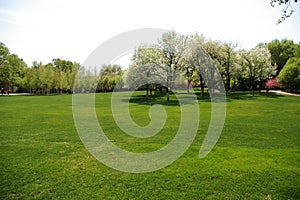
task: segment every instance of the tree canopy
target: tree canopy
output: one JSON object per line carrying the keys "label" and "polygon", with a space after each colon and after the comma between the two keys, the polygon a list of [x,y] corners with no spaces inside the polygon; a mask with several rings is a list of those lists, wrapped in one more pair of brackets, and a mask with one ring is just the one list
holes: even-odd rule
{"label": "tree canopy", "polygon": [[266,44],[267,49],[269,50],[271,54],[271,58],[272,64],[277,66],[277,74],[279,74],[280,70],[281,70],[288,60],[289,58],[296,57],[300,57],[300,44],[295,44],[292,40],[284,39],[280,40],[276,39]]}
{"label": "tree canopy", "polygon": [[25,68],[27,67],[25,62],[15,54],[11,54],[6,46],[2,43],[0,43],[0,82],[1,86],[7,90],[9,93],[9,91],[14,92],[17,88],[22,86],[22,79],[24,78],[25,72]]}
{"label": "tree canopy", "polygon": [[294,58],[290,58],[283,68],[279,74],[278,79],[278,80],[283,86],[284,87],[292,92],[299,90],[300,90],[300,57],[292,57]]}
{"label": "tree canopy", "polygon": [[112,91],[114,90],[116,86],[121,87],[123,86],[122,79],[123,71],[120,65],[103,65],[100,72],[99,77],[99,81],[97,87],[97,91],[102,92],[107,92]]}
{"label": "tree canopy", "polygon": [[[229,96],[231,91],[240,90],[260,90],[265,88],[267,80],[274,79],[279,73],[278,80],[285,88],[292,90],[298,90],[298,72],[300,52],[300,45],[291,40],[286,39],[280,40],[276,39],[268,43],[261,43],[249,50],[241,49],[235,42],[225,42],[209,39],[200,34],[183,35],[173,31],[164,34],[159,38],[157,44],[142,45],[136,48],[131,60],[132,62],[128,69],[124,69],[119,65],[103,65],[99,74],[97,74],[96,66],[94,68],[87,69],[78,63],[58,58],[53,59],[52,62],[45,64],[35,61],[29,68],[26,64],[17,54],[12,54],[4,44],[0,42],[0,85],[8,92],[26,92],[44,94],[56,93],[54,94],[89,92],[108,92],[125,87],[128,89],[134,89],[143,88],[151,94],[153,88],[165,89],[167,95],[174,85],[186,85],[188,92],[190,86],[199,87],[203,96],[205,88],[217,83],[209,82],[209,76],[213,76],[216,72],[221,74],[226,90]],[[210,59],[217,68],[209,67]]]}
{"label": "tree canopy", "polygon": [[[276,67],[271,62],[271,55],[269,51],[264,45],[260,45],[248,51],[244,50],[237,50],[237,44],[230,42],[222,42],[204,38],[202,35],[196,34],[187,36],[183,36],[173,31],[163,35],[158,39],[159,45],[145,46],[138,47],[133,56],[133,63],[125,73],[127,85],[131,86],[140,85],[144,83],[156,82],[167,87],[166,90],[171,89],[178,73],[183,74],[186,79],[188,88],[192,84],[201,88],[202,96],[204,92],[204,87],[215,83],[210,83],[211,78],[207,76],[212,76],[217,73],[216,69],[220,73],[225,84],[226,91],[230,94],[230,90],[245,89],[252,90],[264,88],[265,82],[276,74]],[[217,68],[210,67],[208,57],[213,61]]]}

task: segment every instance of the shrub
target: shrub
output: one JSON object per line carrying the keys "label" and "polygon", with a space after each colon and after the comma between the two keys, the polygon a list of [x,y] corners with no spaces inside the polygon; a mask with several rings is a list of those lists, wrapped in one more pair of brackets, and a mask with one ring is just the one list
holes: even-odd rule
{"label": "shrub", "polygon": [[286,64],[280,72],[278,77],[278,81],[282,84],[284,88],[289,90],[293,92],[294,91],[300,90],[300,58],[298,58],[294,57],[289,59]]}
{"label": "shrub", "polygon": [[281,84],[277,82],[277,81],[274,77],[273,79],[269,79],[266,83],[266,87],[268,90],[273,89],[277,89],[281,87]]}

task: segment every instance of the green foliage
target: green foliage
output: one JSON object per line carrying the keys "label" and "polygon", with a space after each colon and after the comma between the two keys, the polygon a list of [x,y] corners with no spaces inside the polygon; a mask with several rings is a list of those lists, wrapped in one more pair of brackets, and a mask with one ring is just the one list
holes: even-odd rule
{"label": "green foliage", "polygon": [[114,90],[117,85],[119,89],[123,87],[123,83],[121,79],[123,74],[123,70],[122,70],[121,66],[117,65],[106,65],[102,66],[99,77],[99,81],[97,87],[97,91],[102,92],[110,92]]}
{"label": "green foliage", "polygon": [[236,89],[249,89],[253,90],[258,85],[262,88],[267,80],[276,74],[275,66],[271,62],[271,54],[262,43],[249,51],[241,50],[234,50],[238,46],[230,42],[225,43],[218,41],[208,40],[201,35],[196,34],[189,36],[183,36],[173,31],[163,35],[158,41],[160,45],[146,47],[142,46],[138,48],[132,58],[133,62],[126,73],[126,78],[127,86],[135,89],[134,85],[140,85],[139,82],[149,81],[149,74],[161,74],[161,78],[157,75],[152,79],[158,83],[165,81],[165,85],[172,88],[172,84],[176,77],[173,75],[177,72],[181,72],[186,78],[188,83],[193,82],[194,85],[200,86],[203,95],[205,85],[209,85],[204,80],[203,75],[216,73],[214,72],[209,72],[209,62],[206,58],[210,56],[222,77],[225,84],[226,91],[230,94],[231,88]]}
{"label": "green foliage", "polygon": [[290,58],[286,64],[281,71],[278,77],[278,81],[287,89],[293,92],[294,91],[299,91],[300,89],[300,57],[296,58],[295,56],[294,58]]}
{"label": "green foliage", "polygon": [[76,75],[79,67],[77,63],[73,63],[69,61],[58,59],[53,59],[53,62],[45,65],[34,61],[31,68],[28,68],[24,61],[15,54],[11,54],[8,49],[3,43],[0,43],[0,86],[6,89],[6,91],[13,92],[25,92],[46,94],[55,93],[71,93],[72,91]]}
{"label": "green foliage", "polygon": [[249,87],[254,95],[254,91],[258,84],[259,88],[257,89],[261,89],[263,82],[264,81],[276,74],[276,67],[271,64],[271,57],[270,52],[266,48],[261,46],[257,46],[249,51],[245,51],[241,52],[242,62],[243,68],[244,66],[244,71],[249,78]]}
{"label": "green foliage", "polygon": [[23,86],[27,92],[33,93],[44,94],[61,93],[59,94],[66,93],[71,93],[73,89],[75,78],[78,71],[78,64],[63,60],[59,59],[53,59],[53,62],[48,64],[44,65],[35,61],[31,68],[26,68],[25,73],[23,80]]}
{"label": "green foliage", "polygon": [[[274,199],[299,199],[300,153],[299,117],[300,102],[298,97],[277,96],[270,94],[263,94],[253,97],[248,93],[234,93],[228,98],[226,123],[217,145],[209,155],[203,159],[198,159],[199,149],[207,130],[210,117],[211,103],[204,97],[199,100],[199,104],[201,113],[198,133],[192,145],[185,154],[171,165],[156,172],[141,174],[124,173],[111,169],[99,162],[85,149],[75,129],[72,113],[72,97],[68,95],[42,96],[0,96],[1,123],[0,130],[0,151],[1,155],[0,170],[1,185],[0,194],[0,199],[267,199],[267,195]],[[168,115],[168,119],[162,131],[155,136],[147,139],[135,138],[126,135],[117,127],[111,114],[111,93],[96,94],[96,110],[100,125],[113,143],[132,152],[148,152],[162,147],[172,140],[177,130],[180,119],[180,109],[177,104],[164,106]],[[152,104],[147,104],[145,99],[141,102],[134,101],[130,105],[130,111],[133,118],[138,124],[145,125],[149,122],[148,110]],[[137,92],[132,98],[136,98],[144,93]],[[152,103],[166,103],[158,99]],[[151,103],[153,98],[146,99]]]}
{"label": "green foliage", "polygon": [[163,34],[158,40],[158,45],[140,46],[135,52],[132,59],[133,63],[130,68],[126,74],[126,79],[127,85],[131,88],[135,88],[146,84],[147,91],[147,95],[149,86],[152,83],[156,85],[164,85],[167,89],[167,98],[169,101],[168,96],[169,90],[173,88],[175,80],[177,77],[177,72],[184,69],[187,63],[184,57],[184,52],[188,49],[187,42],[188,37],[184,35],[178,33],[174,31],[172,31]]}
{"label": "green foliage", "polygon": [[300,57],[300,44],[295,44],[292,40],[284,39],[280,41],[277,39],[276,39],[268,43],[267,44],[266,46],[269,51],[270,51],[271,55],[272,64],[277,66],[277,76],[281,70],[288,60],[289,58],[294,57]]}
{"label": "green foliage", "polygon": [[164,64],[162,60],[162,52],[159,48],[151,46],[147,47],[148,46],[141,46],[137,49],[136,49],[132,59],[133,63],[129,67],[125,73],[125,86],[131,89],[136,89],[142,86],[152,84],[165,84],[167,77],[167,68]]}
{"label": "green foliage", "polygon": [[[83,68],[80,64],[60,59],[53,59],[52,63],[45,64],[34,62],[32,68],[27,68],[26,64],[16,54],[10,54],[8,49],[2,42],[0,48],[0,85],[8,90],[12,91],[42,93],[43,94],[56,93],[69,93],[73,92],[74,83],[77,73],[79,74],[76,87],[76,92],[112,91],[116,87],[121,88],[125,86],[129,88],[134,88],[141,86],[144,82],[146,88],[158,86],[164,85],[167,89],[167,91],[173,87],[179,74],[183,74],[189,83],[193,83],[194,86],[200,86],[203,95],[205,86],[210,85],[204,81],[203,74],[212,74],[205,69],[205,63],[203,66],[203,57],[210,56],[222,77],[226,91],[230,94],[230,90],[255,90],[259,84],[259,89],[263,88],[268,79],[275,77],[286,63],[289,58],[294,57],[300,57],[300,44],[296,44],[291,40],[274,40],[267,44],[260,43],[254,48],[248,51],[240,49],[237,49],[237,45],[230,42],[222,42],[204,38],[202,35],[196,34],[188,36],[172,31],[162,35],[158,40],[158,45],[141,46],[136,49],[132,59],[132,63],[124,74],[120,66],[103,66],[99,77],[97,77],[96,66],[94,70]],[[276,73],[275,66],[278,68]],[[124,79],[120,77],[124,75]],[[96,87],[93,83],[97,83]]]}
{"label": "green foliage", "polygon": [[179,70],[185,66],[186,65],[185,60],[183,56],[184,53],[188,47],[187,44],[188,37],[184,35],[178,33],[174,31],[172,31],[162,35],[158,40],[158,48],[161,50],[162,54],[160,59],[161,59],[163,65],[168,67],[171,73],[171,70]]}
{"label": "green foliage", "polygon": [[2,43],[0,43],[0,84],[1,88],[3,87],[8,92],[13,92],[22,86],[22,80],[24,77],[26,65],[24,61],[15,54],[11,54],[6,46]]}
{"label": "green foliage", "polygon": [[[180,34],[174,31],[169,31],[171,32],[165,33],[158,40],[158,48],[162,54],[160,56],[158,59],[161,60],[162,66],[163,68],[164,66],[167,73],[166,80],[167,95],[168,93],[170,88],[172,90],[174,82],[176,78],[176,73],[181,70],[186,66],[186,61],[184,57],[184,53],[187,49],[188,48],[187,44],[188,36]],[[168,94],[167,96],[169,101],[169,99]]]}
{"label": "green foliage", "polygon": [[0,42],[0,65],[2,66],[7,59],[7,57],[9,54],[9,50],[5,45],[4,43]]}
{"label": "green foliage", "polygon": [[210,40],[204,43],[203,44],[203,48],[209,55],[213,60],[219,71],[223,79],[225,86],[226,91],[230,94],[231,88],[231,81],[232,79],[236,79],[237,73],[238,63],[237,56],[238,56],[234,49],[238,46],[237,45],[230,42],[225,42],[225,43],[218,41],[214,41]]}

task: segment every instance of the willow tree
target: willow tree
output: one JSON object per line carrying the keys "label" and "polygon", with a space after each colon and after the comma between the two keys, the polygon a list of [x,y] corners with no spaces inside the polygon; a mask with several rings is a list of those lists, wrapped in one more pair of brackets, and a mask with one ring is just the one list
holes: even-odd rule
{"label": "willow tree", "polygon": [[98,85],[97,86],[97,91],[105,92],[114,90],[116,86],[117,85],[122,88],[122,84],[120,83],[123,72],[121,66],[119,65],[103,65],[100,72]]}

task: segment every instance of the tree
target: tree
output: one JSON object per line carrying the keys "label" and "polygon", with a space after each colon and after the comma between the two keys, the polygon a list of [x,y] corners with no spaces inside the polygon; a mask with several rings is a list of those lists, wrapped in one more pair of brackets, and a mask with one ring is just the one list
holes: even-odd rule
{"label": "tree", "polygon": [[[157,47],[158,46],[152,45],[148,46],[142,45],[136,49],[133,55],[132,60],[132,64],[126,72],[125,75],[125,83],[129,88],[134,89],[145,87],[146,89],[146,96],[148,96],[150,88],[156,87],[160,87],[165,84],[165,80],[167,80],[167,69],[164,63],[162,50]],[[151,96],[151,90],[150,93]]]}
{"label": "tree", "polygon": [[277,79],[273,78],[274,79],[270,79],[266,82],[266,86],[267,90],[280,88],[282,86],[280,85],[282,84],[278,83]]}
{"label": "tree", "polygon": [[249,82],[249,87],[252,92],[252,95],[254,95],[255,85],[258,84],[258,89],[261,89],[262,84],[264,80],[268,79],[268,78],[276,73],[276,68],[271,63],[271,56],[269,52],[266,48],[258,46],[248,51],[241,51],[242,63],[244,70],[245,74],[248,78]]}
{"label": "tree", "polygon": [[74,83],[75,77],[77,73],[78,69],[79,68],[70,61],[68,61],[57,58],[58,59],[53,59],[52,63],[54,67],[55,71],[55,74],[54,87],[56,91],[56,92],[65,93],[63,92],[70,93],[71,94]]}
{"label": "tree", "polygon": [[[229,70],[227,70],[229,73],[230,65],[228,67],[226,64],[227,57],[225,56],[229,56],[226,53],[222,43],[218,41],[214,41],[210,39],[203,44],[203,48],[207,53],[214,63],[217,68],[210,66],[210,61],[206,59],[205,63],[206,64],[202,66],[209,66],[211,67],[202,68],[202,69],[205,73],[210,75],[210,77],[207,77],[206,80],[210,80],[211,82],[212,83],[207,83],[212,89],[211,93],[212,92],[214,92],[214,87],[215,89],[217,83],[213,77],[215,76],[215,73],[218,73],[216,69],[218,69],[221,74],[223,81],[223,82],[227,82],[227,79],[230,84],[230,75],[226,78],[226,68]],[[227,91],[231,90],[230,89],[230,85],[229,83],[226,88]],[[206,58],[206,56],[203,57]]]}
{"label": "tree", "polygon": [[33,93],[34,90],[36,90],[36,86],[35,82],[36,84],[35,68],[31,67],[33,68],[26,68],[25,70],[25,74],[23,80],[23,86],[27,92],[32,93]]}
{"label": "tree", "polygon": [[223,79],[225,79],[225,88],[228,94],[230,95],[231,89],[231,83],[233,71],[234,70],[233,68],[237,65],[235,64],[236,58],[236,54],[234,50],[237,46],[237,44],[234,44],[230,42],[226,43],[223,44],[223,45],[224,59],[223,65],[221,65],[221,76],[223,73]]}
{"label": "tree", "polygon": [[3,44],[5,43],[0,43],[0,81],[1,87],[8,89],[9,81],[9,63],[7,57],[8,57],[10,53],[9,54],[9,49]]}
{"label": "tree", "polygon": [[245,77],[244,68],[242,62],[243,59],[241,55],[241,51],[239,50],[235,52],[234,60],[233,65],[231,69],[231,80],[232,78],[231,87],[234,90],[238,89],[242,89],[245,85]]}
{"label": "tree", "polygon": [[205,42],[205,38],[201,35],[197,34],[193,34],[190,38],[188,46],[188,50],[185,55],[188,64],[187,67],[186,72],[186,76],[188,80],[188,87],[190,83],[190,77],[191,78],[193,78],[194,82],[198,82],[200,86],[201,90],[201,96],[203,96],[204,92],[205,83],[203,77],[201,73],[203,69],[200,68],[204,65],[205,61],[203,53],[204,52],[203,47]]}
{"label": "tree", "polygon": [[[164,85],[165,81],[167,78],[167,70],[163,65],[162,58],[162,54],[161,50],[156,47],[152,46],[141,46],[137,49],[136,49],[132,59],[133,62],[125,73],[125,83],[129,88],[133,89],[137,89],[144,86],[146,87],[146,97],[149,93],[149,89],[158,86]],[[151,91],[150,94],[151,96]]]}
{"label": "tree", "polygon": [[40,76],[40,85],[42,92],[42,94],[47,94],[51,93],[51,89],[52,89],[54,85],[53,83],[54,75],[55,75],[54,68],[51,62],[47,64],[42,66],[38,68]]}
{"label": "tree", "polygon": [[278,19],[277,24],[279,24],[286,20],[288,18],[293,14],[294,10],[292,5],[293,3],[295,4],[299,1],[297,0],[271,0],[270,4],[271,4],[272,7],[275,7],[276,4],[280,6],[282,6],[285,8],[282,11],[282,15],[280,19]]}
{"label": "tree", "polygon": [[211,40],[205,41],[205,39],[202,39],[202,41],[198,39],[199,42],[198,42],[200,46],[204,49],[213,60],[219,71],[222,77],[225,84],[226,93],[230,95],[232,77],[234,77],[237,70],[233,69],[237,66],[237,56],[235,50],[234,50],[237,46],[238,45],[231,43],[233,42],[226,42],[224,43],[219,41],[215,41]]}
{"label": "tree", "polygon": [[292,40],[284,39],[280,41],[277,39],[276,39],[266,44],[267,49],[270,51],[271,55],[271,57],[272,65],[276,65],[277,67],[277,71],[278,75],[280,71],[281,70],[288,60],[289,58],[294,57],[300,57],[300,44],[294,44],[294,42]]}
{"label": "tree", "polygon": [[8,84],[9,91],[14,92],[20,88],[22,83],[22,79],[24,76],[26,65],[26,63],[15,54],[12,54],[7,56],[8,71],[7,76],[8,74],[7,82],[8,80],[7,86]]}
{"label": "tree", "polygon": [[22,83],[22,80],[24,76],[26,65],[26,63],[20,58],[15,54],[10,54],[9,49],[2,43],[0,43],[0,81],[1,87],[5,88],[9,91],[13,92],[17,90],[21,87]]}
{"label": "tree", "polygon": [[222,77],[225,83],[225,88],[227,93],[230,95],[231,88],[231,84],[233,68],[235,65],[236,54],[234,50],[235,49],[237,45],[230,42],[222,43],[223,42],[213,41],[209,40],[204,46],[208,53],[215,62],[216,66],[217,66]]}
{"label": "tree", "polygon": [[161,62],[163,66],[166,66],[167,70],[167,79],[166,83],[167,91],[167,100],[169,100],[169,90],[172,89],[173,85],[173,81],[175,80],[176,76],[176,71],[180,70],[186,66],[186,61],[183,55],[187,48],[187,41],[188,37],[184,35],[182,35],[174,31],[172,31],[162,35],[162,36],[158,41],[158,47],[161,51],[161,58]]}
{"label": "tree", "polygon": [[40,82],[41,84],[40,76],[41,78],[40,73],[39,67],[40,68],[42,66],[42,62],[39,62],[35,61],[32,63],[32,67],[29,69],[33,69],[29,72],[25,74],[28,75],[32,75],[32,77],[28,76],[30,77],[26,77],[24,78],[29,80],[26,82],[29,82],[31,87],[31,92],[41,93],[41,89]]}
{"label": "tree", "polygon": [[74,92],[73,89],[75,82],[76,77],[79,69],[80,69],[80,63],[74,62],[72,66],[72,69],[70,73],[68,78],[70,91],[71,92],[73,93]]}
{"label": "tree", "polygon": [[73,91],[75,93],[87,93],[91,92],[91,88],[93,88],[93,83],[95,82],[96,76],[92,74],[92,73],[90,69],[87,69],[83,66],[79,65],[75,68],[77,68],[77,72],[75,82],[74,80]]}
{"label": "tree", "polygon": [[99,80],[97,88],[98,91],[102,91],[105,92],[114,90],[114,89],[118,83],[119,88],[120,87],[122,87],[122,84],[119,83],[123,74],[123,72],[121,66],[117,65],[106,65],[102,66],[99,77]]}
{"label": "tree", "polygon": [[0,42],[0,66],[2,66],[7,59],[7,57],[10,53],[8,48],[6,47],[4,43]]}
{"label": "tree", "polygon": [[116,65],[116,64],[114,65],[103,65],[100,72],[100,79],[104,77],[112,77],[120,75],[122,75],[122,69],[120,65]]}
{"label": "tree", "polygon": [[294,58],[290,58],[279,74],[278,79],[279,82],[282,83],[283,87],[284,87],[292,92],[297,91],[300,89],[300,57],[296,58],[295,56]]}
{"label": "tree", "polygon": [[43,94],[58,93],[71,93],[73,89],[74,82],[79,68],[79,63],[72,63],[72,62],[59,59],[53,59],[52,63],[47,63],[49,64],[44,65],[40,62],[34,61],[31,68],[26,68],[24,72],[24,76],[22,80],[22,86],[29,92],[34,92]]}

